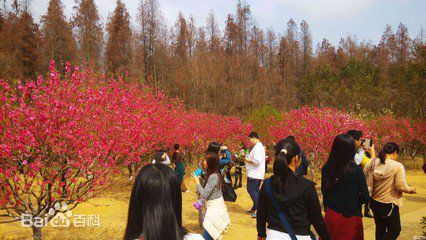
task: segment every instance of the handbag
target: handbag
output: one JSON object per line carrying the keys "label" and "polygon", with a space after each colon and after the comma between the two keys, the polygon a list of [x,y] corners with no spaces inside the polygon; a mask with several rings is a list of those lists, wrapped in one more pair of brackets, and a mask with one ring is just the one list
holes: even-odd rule
{"label": "handbag", "polygon": [[233,202],[235,202],[237,199],[237,195],[233,188],[232,184],[230,183],[224,182],[223,187],[222,193],[223,195],[224,201]]}
{"label": "handbag", "polygon": [[[276,211],[288,234],[292,240],[297,240],[297,238],[294,232],[286,218],[285,214],[284,213],[279,206],[277,201],[273,195],[272,192],[270,184],[270,178],[269,178],[265,180],[266,188],[267,192],[272,203]],[[310,231],[310,236],[312,240],[317,240],[316,236],[311,232]]]}
{"label": "handbag", "polygon": [[232,185],[232,181],[229,179],[228,178],[229,172],[229,168],[224,168],[222,172],[223,182],[222,194],[224,199],[224,201],[233,202],[235,202],[237,199],[237,195]]}

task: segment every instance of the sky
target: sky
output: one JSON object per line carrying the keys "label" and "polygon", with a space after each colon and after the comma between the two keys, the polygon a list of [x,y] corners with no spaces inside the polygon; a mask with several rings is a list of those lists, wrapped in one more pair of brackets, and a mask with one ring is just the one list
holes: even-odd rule
{"label": "sky", "polygon": [[[292,17],[298,24],[304,19],[309,25],[311,29],[314,45],[320,42],[325,38],[336,46],[342,37],[355,35],[358,42],[369,41],[375,44],[379,41],[386,25],[391,25],[395,32],[400,22],[404,23],[408,28],[411,37],[416,37],[422,28],[426,28],[426,0],[246,0],[250,7],[255,24],[265,29],[270,28],[283,35],[288,21]],[[173,26],[177,18],[178,12],[182,11],[185,17],[193,16],[197,26],[205,25],[208,12],[213,11],[220,26],[223,29],[227,15],[235,12],[237,0],[159,0],[162,13],[169,27]],[[95,0],[104,25],[110,12],[114,11],[116,0]],[[46,13],[49,0],[31,0],[31,9],[37,22]],[[137,10],[141,0],[122,0],[126,6],[132,18],[132,23],[136,25]],[[72,16],[75,0],[61,0],[65,7],[65,13],[68,18]]]}

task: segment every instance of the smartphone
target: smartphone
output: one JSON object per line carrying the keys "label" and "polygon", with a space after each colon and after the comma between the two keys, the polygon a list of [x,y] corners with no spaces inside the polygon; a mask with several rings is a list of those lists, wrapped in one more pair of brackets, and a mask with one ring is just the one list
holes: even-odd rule
{"label": "smartphone", "polygon": [[371,139],[365,139],[364,142],[364,146],[367,147],[372,147],[373,143],[373,140]]}
{"label": "smartphone", "polygon": [[194,172],[195,176],[199,177],[202,173],[202,170],[199,168]]}

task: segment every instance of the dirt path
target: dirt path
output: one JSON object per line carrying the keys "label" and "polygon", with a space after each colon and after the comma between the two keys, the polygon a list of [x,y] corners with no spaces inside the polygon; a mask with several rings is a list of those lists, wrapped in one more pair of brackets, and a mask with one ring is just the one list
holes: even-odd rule
{"label": "dirt path", "polygon": [[[84,203],[72,211],[74,215],[84,214],[88,215],[93,214],[98,214],[100,219],[100,226],[96,227],[76,228],[77,227],[63,228],[54,228],[50,226],[43,229],[43,233],[44,239],[122,239],[127,214],[128,200],[132,183],[127,180],[121,179],[118,184],[107,191],[101,196],[93,199],[88,203]],[[403,229],[400,239],[410,239],[421,234],[420,218],[426,215],[426,175],[418,171],[408,171],[407,176],[408,182],[417,188],[419,194],[404,197],[404,204],[401,210],[401,214]],[[245,188],[237,189],[238,199],[236,203],[227,203],[228,210],[232,221],[232,225],[225,235],[224,240],[247,239],[257,239],[256,225],[256,221],[246,214],[246,210],[251,207],[251,200]],[[197,211],[192,205],[197,199],[194,191],[195,185],[188,179],[185,180],[191,192],[183,194],[183,216],[185,225],[191,232],[202,232],[198,226]],[[13,223],[11,224],[0,224],[0,239],[31,239],[31,229],[21,227],[19,223]],[[364,219],[365,239],[369,240],[374,238],[374,222],[370,219]]]}

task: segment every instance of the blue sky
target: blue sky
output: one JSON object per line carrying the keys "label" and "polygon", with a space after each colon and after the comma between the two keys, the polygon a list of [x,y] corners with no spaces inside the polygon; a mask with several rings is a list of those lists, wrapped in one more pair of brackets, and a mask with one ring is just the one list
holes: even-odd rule
{"label": "blue sky", "polygon": [[[334,44],[338,44],[340,38],[350,35],[356,35],[359,42],[366,40],[371,40],[373,44],[379,41],[387,23],[395,30],[400,22],[406,24],[412,37],[416,37],[422,28],[426,27],[426,0],[298,0],[248,0],[256,25],[260,26],[265,29],[269,27],[282,34],[285,30],[287,21],[292,18],[299,23],[303,18],[307,21],[311,28],[314,44],[321,42],[324,37]],[[223,28],[227,14],[235,12],[236,1],[226,0],[159,0],[162,12],[169,27],[173,25],[180,9],[186,17],[192,15],[198,26],[205,25],[207,14],[213,9],[219,24]],[[109,13],[113,11],[116,0],[95,0],[105,25]],[[32,0],[31,8],[37,22],[41,16],[46,13],[49,0]],[[140,0],[122,0],[128,9],[134,24]],[[65,6],[66,16],[71,17],[75,0],[61,0]]]}

